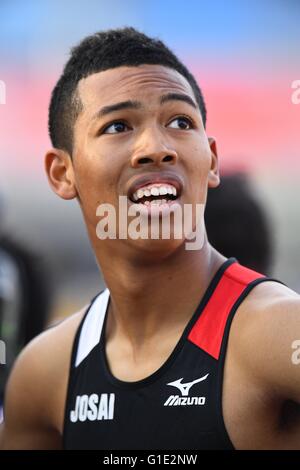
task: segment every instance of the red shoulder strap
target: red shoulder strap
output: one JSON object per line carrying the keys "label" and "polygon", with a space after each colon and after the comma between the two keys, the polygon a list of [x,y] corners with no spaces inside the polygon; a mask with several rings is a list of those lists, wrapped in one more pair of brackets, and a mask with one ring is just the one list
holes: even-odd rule
{"label": "red shoulder strap", "polygon": [[223,274],[218,284],[208,302],[188,335],[188,339],[200,348],[218,360],[222,341],[227,320],[230,313],[235,303],[250,283],[265,276],[241,265],[236,262],[228,267]]}

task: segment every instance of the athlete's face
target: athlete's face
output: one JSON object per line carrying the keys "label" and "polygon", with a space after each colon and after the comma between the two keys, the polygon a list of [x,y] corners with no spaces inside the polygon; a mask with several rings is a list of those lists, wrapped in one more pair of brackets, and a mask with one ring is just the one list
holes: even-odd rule
{"label": "athlete's face", "polygon": [[[57,153],[55,159],[50,151],[46,156],[47,169],[52,186],[62,198],[78,197],[93,244],[101,243],[96,237],[96,228],[99,218],[95,213],[100,203],[109,203],[117,209],[120,195],[132,197],[132,192],[139,176],[173,176],[178,182],[180,196],[177,201],[180,205],[187,204],[206,203],[207,187],[215,187],[219,184],[215,143],[213,139],[208,139],[205,132],[200,111],[197,105],[193,91],[187,80],[173,69],[157,65],[143,65],[136,67],[120,67],[91,75],[79,82],[78,92],[84,108],[74,126],[74,142],[72,160],[60,152],[60,158],[65,159],[65,178]],[[127,240],[127,242],[149,247],[150,240]],[[106,108],[119,103],[126,103],[116,111]],[[59,185],[56,175],[64,182]],[[135,101],[135,106],[129,105],[129,101]],[[180,240],[173,240],[173,244],[179,244]],[[60,172],[54,165],[60,165]],[[169,94],[169,98],[161,99]]]}

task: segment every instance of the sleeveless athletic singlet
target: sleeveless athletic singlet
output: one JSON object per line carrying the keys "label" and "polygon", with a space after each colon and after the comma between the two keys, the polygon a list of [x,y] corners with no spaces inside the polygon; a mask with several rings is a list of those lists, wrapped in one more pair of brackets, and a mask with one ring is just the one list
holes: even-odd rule
{"label": "sleeveless athletic singlet", "polygon": [[225,427],[222,410],[222,389],[223,373],[227,344],[231,322],[238,307],[253,288],[261,282],[277,279],[268,278],[239,264],[235,258],[229,258],[219,269],[212,280],[197,308],[184,330],[180,339],[163,365],[148,377],[134,382],[125,382],[114,377],[110,371],[105,352],[105,329],[107,308],[109,300],[109,290],[105,290],[94,299],[81,322],[74,340],[65,412],[63,439],[65,449],[95,449],[116,450],[137,449],[150,450],[171,449],[175,450],[192,449],[234,449]]}

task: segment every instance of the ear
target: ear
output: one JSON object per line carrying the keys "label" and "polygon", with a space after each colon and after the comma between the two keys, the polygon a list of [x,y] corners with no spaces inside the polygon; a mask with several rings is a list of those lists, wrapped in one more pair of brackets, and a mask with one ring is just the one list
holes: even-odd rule
{"label": "ear", "polygon": [[47,152],[45,156],[45,168],[50,186],[55,193],[62,198],[67,200],[75,198],[77,195],[73,165],[70,155],[66,152],[60,149],[53,148]]}
{"label": "ear", "polygon": [[217,187],[220,183],[219,168],[218,161],[217,148],[215,139],[212,137],[208,137],[208,140],[211,152],[211,166],[208,177],[208,186],[209,188],[213,188]]}

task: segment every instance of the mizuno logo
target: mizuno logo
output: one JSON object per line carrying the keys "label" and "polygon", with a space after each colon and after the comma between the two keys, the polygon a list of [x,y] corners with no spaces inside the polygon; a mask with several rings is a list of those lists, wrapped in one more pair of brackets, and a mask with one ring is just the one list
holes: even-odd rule
{"label": "mizuno logo", "polygon": [[188,383],[183,384],[180,382],[184,379],[182,378],[181,378],[173,382],[166,384],[168,385],[176,387],[181,391],[182,396],[188,396],[190,388],[195,384],[203,381],[207,378],[209,374],[206,374],[206,375],[200,378]]}
{"label": "mizuno logo", "polygon": [[206,401],[206,397],[181,397],[177,395],[171,395],[166,401],[163,406],[177,406],[196,405],[204,405]]}
{"label": "mizuno logo", "polygon": [[186,383],[182,383],[183,377],[167,384],[168,385],[178,388],[180,391],[182,396],[177,395],[173,395],[169,396],[163,406],[174,406],[197,405],[204,405],[206,401],[206,397],[202,396],[197,396],[189,397],[189,392],[192,386],[207,379],[209,373],[204,376],[194,380],[194,381]]}

